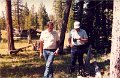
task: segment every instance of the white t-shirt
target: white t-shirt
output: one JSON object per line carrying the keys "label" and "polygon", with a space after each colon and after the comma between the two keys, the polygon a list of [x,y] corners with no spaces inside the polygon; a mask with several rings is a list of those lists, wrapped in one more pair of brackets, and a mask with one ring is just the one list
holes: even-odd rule
{"label": "white t-shirt", "polygon": [[57,32],[53,30],[52,32],[49,32],[47,28],[44,32],[43,30],[40,37],[40,40],[44,42],[43,45],[44,43],[43,49],[56,49],[57,47],[57,46],[56,42],[59,41],[59,37]]}
{"label": "white t-shirt", "polygon": [[[74,29],[72,29],[70,33],[68,38],[71,38],[71,41],[72,45],[81,45],[86,44],[84,42],[79,40],[80,36],[82,38],[88,38],[86,31],[82,29],[81,28],[79,32],[78,32]],[[76,39],[76,41],[73,41],[73,39]]]}

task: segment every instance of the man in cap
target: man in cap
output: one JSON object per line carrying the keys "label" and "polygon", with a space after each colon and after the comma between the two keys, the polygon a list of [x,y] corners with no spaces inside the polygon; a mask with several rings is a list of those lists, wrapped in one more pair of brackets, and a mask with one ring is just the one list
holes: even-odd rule
{"label": "man in cap", "polygon": [[83,61],[83,57],[84,51],[83,53],[84,45],[88,40],[88,37],[86,31],[80,28],[80,22],[79,21],[75,21],[74,24],[74,29],[71,30],[69,34],[68,41],[69,45],[71,48],[71,72],[72,74],[75,70],[76,61],[78,60],[79,66],[79,70],[82,70],[84,68]]}

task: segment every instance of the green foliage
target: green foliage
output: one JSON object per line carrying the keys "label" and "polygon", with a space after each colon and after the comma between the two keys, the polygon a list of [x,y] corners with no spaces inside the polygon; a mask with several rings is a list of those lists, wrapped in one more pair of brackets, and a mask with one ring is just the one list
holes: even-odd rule
{"label": "green foliage", "polygon": [[53,7],[54,12],[55,14],[54,19],[55,17],[55,29],[60,30],[61,29],[63,16],[65,7],[65,2],[64,1],[66,0],[54,0]]}
{"label": "green foliage", "polygon": [[22,22],[22,29],[29,29],[30,27],[28,25],[28,21],[29,13],[29,9],[26,1],[24,8],[22,12],[23,17]]}
{"label": "green foliage", "polygon": [[53,6],[56,17],[57,20],[61,18],[62,18],[63,11],[62,0],[54,0],[54,6]]}
{"label": "green foliage", "polygon": [[[73,30],[74,23],[74,19],[73,15],[74,13],[71,7],[70,11],[68,23],[68,27],[67,30],[69,33],[72,28]],[[73,3],[72,2],[72,4],[73,4]]]}
{"label": "green foliage", "polygon": [[41,3],[39,8],[38,11],[38,23],[40,27],[38,27],[42,30],[44,30],[44,26],[46,25],[49,20],[49,18],[44,5]]}
{"label": "green foliage", "polygon": [[24,29],[30,29],[31,25],[31,19],[30,15],[25,17],[26,19],[25,20]]}
{"label": "green foliage", "polygon": [[44,29],[44,27],[49,20],[48,14],[47,14],[45,6],[42,4],[40,4],[40,8],[39,8],[38,12],[35,12],[35,8],[34,5],[32,6],[30,10],[29,9],[27,4],[26,2],[24,6],[20,1],[21,0],[16,0],[18,1],[14,2],[13,8],[13,12],[12,16],[13,20],[13,27],[18,28],[20,26],[21,29],[30,29],[31,28],[36,29],[41,27],[41,29]]}

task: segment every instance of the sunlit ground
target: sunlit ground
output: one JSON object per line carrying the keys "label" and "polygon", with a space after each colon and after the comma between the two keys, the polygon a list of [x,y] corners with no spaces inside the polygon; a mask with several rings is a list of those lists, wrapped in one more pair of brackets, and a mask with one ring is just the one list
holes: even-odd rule
{"label": "sunlit ground", "polygon": [[[28,48],[22,52],[20,52],[16,55],[9,55],[9,53],[7,51],[7,43],[1,43],[0,46],[0,78],[2,77],[7,78],[7,77],[14,78],[20,78],[18,77],[22,78],[20,77],[27,78],[39,78],[37,77],[42,78],[43,76],[43,75],[45,64],[44,59],[40,59],[38,55],[40,54],[36,51],[34,51],[33,52],[32,47]],[[59,77],[57,77],[58,75],[56,74],[60,74],[60,73],[66,75],[66,73],[65,72],[69,73],[65,70],[67,70],[69,69],[65,68],[69,66],[70,58],[69,60],[69,55],[66,55],[62,56],[58,55],[58,57],[57,55],[54,62],[55,78],[59,78],[60,78],[61,74]],[[27,41],[23,41],[21,42],[15,42],[15,46],[16,50],[18,48],[24,47],[30,44],[27,43]],[[66,77],[61,77],[64,78]]]}
{"label": "sunlit ground", "polygon": [[[21,51],[16,55],[9,55],[9,53],[7,51],[7,43],[5,42],[1,42],[0,45],[0,78],[42,78],[43,76],[44,71],[45,67],[45,63],[43,58],[41,59],[40,60],[38,51],[33,51],[32,47],[28,48],[27,49],[22,51],[21,53]],[[67,55],[59,55],[55,57],[54,66],[54,78],[76,78],[77,76],[77,71],[73,74],[70,74],[69,69],[70,71],[70,54],[65,54]],[[109,76],[109,56],[111,55],[107,54],[109,55],[94,55],[94,57],[92,57],[90,63],[91,61],[91,64],[89,68],[89,75],[87,75],[94,78],[95,74],[94,73],[94,63],[92,63],[96,60],[97,61],[100,68],[101,72],[104,72],[103,75],[108,76]],[[30,45],[27,42],[27,40],[21,40],[19,41],[15,41],[15,47],[16,49]],[[65,39],[65,46],[67,42]],[[84,56],[85,59],[86,55],[86,53]],[[68,53],[70,53],[69,51]],[[76,68],[77,69],[77,65]],[[105,78],[107,78],[106,76]]]}

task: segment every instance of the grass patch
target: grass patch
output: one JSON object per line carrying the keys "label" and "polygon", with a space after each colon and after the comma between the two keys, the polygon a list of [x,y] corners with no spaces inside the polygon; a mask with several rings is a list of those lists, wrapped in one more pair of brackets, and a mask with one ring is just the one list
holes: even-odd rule
{"label": "grass patch", "polygon": [[[28,50],[21,52],[20,52],[16,55],[9,55],[7,52],[7,43],[3,43],[1,44],[0,45],[0,78],[42,78],[43,76],[44,71],[45,67],[45,63],[44,59],[40,59],[38,56],[38,52],[34,51],[32,51],[32,47],[26,49]],[[72,75],[69,73],[70,67],[69,69],[70,63],[70,54],[65,54],[67,55],[59,55],[55,57],[54,64],[54,78],[72,78],[68,76]],[[105,56],[101,55],[95,54],[93,58],[91,60],[91,65],[92,66],[88,67],[94,70],[94,67],[93,62],[96,60],[101,70],[104,70],[105,72],[109,72],[109,61],[110,63],[109,59],[110,55],[103,55]],[[23,47],[28,45],[27,41],[23,41],[25,40],[18,42],[16,40],[15,45],[15,47],[18,48]],[[72,77],[75,78],[76,78],[76,76]]]}

